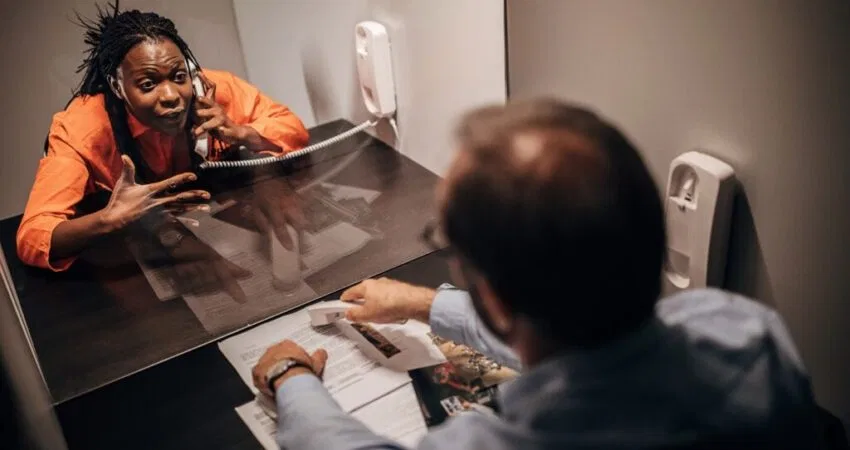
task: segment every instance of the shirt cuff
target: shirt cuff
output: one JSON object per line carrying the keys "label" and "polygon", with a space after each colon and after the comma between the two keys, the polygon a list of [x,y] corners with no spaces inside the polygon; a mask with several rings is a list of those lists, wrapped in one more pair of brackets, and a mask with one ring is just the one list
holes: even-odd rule
{"label": "shirt cuff", "polygon": [[456,288],[449,284],[443,284],[437,289],[437,293],[432,303],[429,318],[429,323],[433,332],[444,338],[458,342],[464,342],[463,332],[468,326],[469,318],[474,316],[474,311],[471,311],[471,307],[468,299],[468,294],[464,291]]}
{"label": "shirt cuff", "polygon": [[399,447],[392,442],[374,433],[361,422],[343,411],[324,386],[319,378],[311,374],[298,374],[284,381],[277,390],[276,397],[278,412],[276,441],[281,448],[312,450],[339,449],[395,449]]}
{"label": "shirt cuff", "polygon": [[316,376],[310,373],[304,373],[293,376],[281,383],[276,392],[276,401],[279,406],[286,404],[291,403],[293,399],[301,395],[306,391],[316,390],[326,392],[328,391],[323,385],[321,380]]}
{"label": "shirt cuff", "polygon": [[77,258],[69,257],[51,261],[50,255],[53,232],[58,225],[69,219],[50,215],[42,215],[33,219],[31,223],[22,226],[19,233],[17,245],[19,258],[26,264],[47,269],[56,272],[67,271]]}

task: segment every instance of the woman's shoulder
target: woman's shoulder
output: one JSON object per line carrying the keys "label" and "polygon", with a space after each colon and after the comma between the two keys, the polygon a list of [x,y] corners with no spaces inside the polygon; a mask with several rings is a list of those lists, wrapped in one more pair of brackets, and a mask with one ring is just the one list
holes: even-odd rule
{"label": "woman's shoulder", "polygon": [[50,130],[50,134],[59,134],[64,135],[74,140],[84,140],[89,137],[97,137],[101,135],[111,136],[111,127],[108,114],[105,107],[104,94],[77,96],[69,103],[65,109],[54,114]]}
{"label": "woman's shoulder", "polygon": [[48,134],[48,155],[67,156],[87,160],[103,154],[104,150],[112,146],[114,141],[109,117],[105,107],[105,102],[103,94],[75,97],[63,110],[54,114]]}
{"label": "woman's shoulder", "polygon": [[233,73],[228,71],[222,70],[203,68],[202,73],[211,81],[216,84],[223,83],[227,84],[232,83],[235,81],[243,81]]}
{"label": "woman's shoulder", "polygon": [[227,101],[232,97],[238,97],[247,93],[253,92],[256,88],[250,83],[231,72],[222,70],[209,69],[203,68],[202,72],[209,81],[216,85],[217,101]]}

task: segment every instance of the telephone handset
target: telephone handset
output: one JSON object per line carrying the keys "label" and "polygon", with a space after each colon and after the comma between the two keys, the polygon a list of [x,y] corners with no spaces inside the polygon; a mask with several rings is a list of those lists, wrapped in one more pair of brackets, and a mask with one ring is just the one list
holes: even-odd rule
{"label": "telephone handset", "polygon": [[[204,85],[198,74],[198,68],[192,60],[187,59],[187,62],[193,87],[194,94],[196,98],[205,95]],[[196,141],[194,151],[205,160],[206,160],[209,154],[209,136],[207,132],[196,138]]]}

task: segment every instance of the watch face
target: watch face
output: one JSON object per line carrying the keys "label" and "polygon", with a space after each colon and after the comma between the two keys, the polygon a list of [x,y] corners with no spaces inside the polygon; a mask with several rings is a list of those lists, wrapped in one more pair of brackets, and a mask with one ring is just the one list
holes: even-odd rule
{"label": "watch face", "polygon": [[294,365],[294,361],[290,359],[285,359],[278,362],[272,366],[269,370],[267,374],[267,378],[270,379],[278,375],[283,373],[287,370],[293,365]]}

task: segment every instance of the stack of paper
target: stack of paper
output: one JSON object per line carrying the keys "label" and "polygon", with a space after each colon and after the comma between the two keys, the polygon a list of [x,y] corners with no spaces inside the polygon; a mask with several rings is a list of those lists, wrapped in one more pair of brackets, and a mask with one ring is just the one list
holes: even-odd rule
{"label": "stack of paper", "polygon": [[[444,362],[446,358],[426,333],[430,330],[426,325],[412,321],[406,324],[379,325],[353,324],[344,320],[323,328],[312,328],[306,309],[284,316],[221,342],[218,347],[252,391],[258,393],[252,384],[251,370],[268,347],[278,342],[289,339],[297,343],[310,353],[319,348],[325,348],[329,356],[323,380],[330,393],[342,408],[377,433],[407,445],[414,445],[427,430],[407,371]],[[275,420],[274,405],[266,405],[265,411],[260,402],[255,401],[237,408],[237,412],[262,444],[267,448],[277,448],[274,442]]]}

